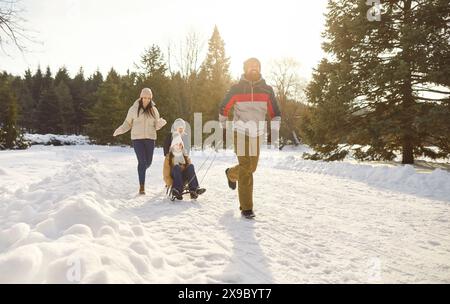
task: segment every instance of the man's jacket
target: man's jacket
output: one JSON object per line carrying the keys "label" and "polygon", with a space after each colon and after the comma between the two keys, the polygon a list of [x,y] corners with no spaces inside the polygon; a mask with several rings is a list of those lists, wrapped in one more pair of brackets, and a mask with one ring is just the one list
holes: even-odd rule
{"label": "man's jacket", "polygon": [[233,126],[235,131],[251,136],[258,136],[263,134],[265,130],[259,122],[265,122],[267,113],[270,117],[273,125],[279,126],[281,119],[281,109],[271,86],[267,85],[264,79],[253,82],[246,79],[243,75],[241,80],[236,84],[231,87],[220,106],[219,120],[224,127],[232,108],[234,107],[234,115]]}

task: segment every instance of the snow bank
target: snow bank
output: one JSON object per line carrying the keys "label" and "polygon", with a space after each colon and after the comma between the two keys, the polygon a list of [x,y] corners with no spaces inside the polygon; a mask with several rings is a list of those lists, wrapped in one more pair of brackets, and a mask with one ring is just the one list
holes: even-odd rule
{"label": "snow bank", "polygon": [[304,160],[300,156],[290,155],[284,156],[281,152],[278,158],[270,158],[264,163],[275,168],[292,170],[311,173],[328,175],[346,178],[366,183],[370,185],[387,189],[450,202],[450,173],[444,170],[438,169],[431,172],[420,172],[410,165],[399,166],[379,165],[364,163],[340,162],[327,162]]}
{"label": "snow bank", "polygon": [[[30,185],[26,191],[22,189],[17,190],[12,199],[0,199],[0,221],[3,227],[11,227],[0,231],[0,283],[14,282],[19,283],[74,283],[83,282],[87,283],[142,282],[142,278],[134,273],[146,272],[145,266],[150,263],[150,251],[145,244],[141,244],[137,253],[130,253],[132,247],[138,248],[135,241],[143,235],[141,224],[122,222],[110,215],[116,211],[111,205],[105,203],[105,199],[111,197],[114,184],[107,184],[109,168],[103,167],[97,159],[80,151],[77,157],[58,173],[39,182]],[[114,275],[104,272],[108,264],[118,265],[123,271]],[[112,242],[120,246],[111,246]]]}
{"label": "snow bank", "polygon": [[86,136],[80,135],[66,135],[44,134],[32,134],[26,133],[28,134],[24,134],[24,138],[32,144],[30,145],[52,145],[56,146],[67,145],[86,145],[90,143],[90,139]]}

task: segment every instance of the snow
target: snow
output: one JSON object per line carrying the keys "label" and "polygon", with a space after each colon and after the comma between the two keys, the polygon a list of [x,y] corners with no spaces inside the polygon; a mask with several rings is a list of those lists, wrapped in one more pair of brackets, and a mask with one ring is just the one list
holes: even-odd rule
{"label": "snow", "polygon": [[90,139],[86,136],[80,135],[66,135],[44,134],[35,134],[26,133],[24,136],[25,140],[29,141],[33,145],[86,145],[90,143]]}
{"label": "snow", "polygon": [[165,199],[162,177],[162,149],[156,149],[153,164],[147,173],[147,196],[137,197],[138,185],[135,154],[131,148],[78,145],[74,146],[34,146],[26,151],[0,151],[0,283],[292,283],[450,283],[450,173],[444,170],[420,171],[412,167],[350,162],[325,163],[303,160],[297,148],[284,151],[263,150],[254,183],[256,222],[242,219],[238,211],[237,193],[227,189],[224,170],[236,162],[233,152],[193,151],[192,156],[200,180],[207,191],[198,201],[171,202]]}
{"label": "snow", "polygon": [[398,166],[390,166],[386,164],[359,163],[350,161],[342,162],[326,162],[305,160],[298,156],[290,155],[274,161],[274,168],[286,170],[292,170],[300,172],[328,175],[350,179],[363,182],[369,185],[394,191],[400,191],[418,196],[422,196],[439,200],[448,201],[450,197],[450,173],[441,169],[437,169],[433,171],[421,172],[415,169],[412,165]]}

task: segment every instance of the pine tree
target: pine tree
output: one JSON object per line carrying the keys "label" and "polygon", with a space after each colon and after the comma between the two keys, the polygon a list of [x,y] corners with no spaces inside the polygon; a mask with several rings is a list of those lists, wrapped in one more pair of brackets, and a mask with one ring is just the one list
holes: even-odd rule
{"label": "pine tree", "polygon": [[36,112],[37,124],[37,132],[43,134],[59,134],[63,133],[63,126],[64,124],[61,110],[61,106],[57,95],[55,89],[51,83],[50,87],[44,90],[41,95]]}
{"label": "pine tree", "polygon": [[43,78],[42,72],[40,68],[40,66],[38,66],[38,67],[35,74],[33,75],[32,80],[32,86],[31,91],[33,99],[34,98],[36,105],[41,95]]}
{"label": "pine tree", "polygon": [[9,85],[8,81],[10,76],[5,72],[1,73],[0,76],[0,123],[4,123],[6,121],[7,113],[7,108],[9,100],[9,95],[8,90]]}
{"label": "pine tree", "polygon": [[6,78],[4,73],[0,78],[0,106],[3,110],[3,114],[0,118],[0,150],[7,149],[24,149],[28,147],[28,143],[25,141],[21,132],[17,125],[17,117],[18,113],[17,106],[17,101],[11,89],[11,85],[10,80]]}
{"label": "pine tree", "polygon": [[[450,63],[450,7],[447,0],[414,1],[410,0],[384,2],[381,21],[370,22],[367,17],[369,8],[364,0],[329,1],[324,49],[330,59],[321,62],[308,89],[308,97],[314,107],[311,113],[311,119],[314,125],[310,143],[319,153],[314,157],[332,160],[343,158],[350,149],[358,159],[381,160],[390,160],[394,158],[397,151],[401,151],[403,164],[414,164],[414,156],[424,155],[435,158],[450,155],[449,143]],[[437,146],[437,151],[428,147]]]}
{"label": "pine tree", "polygon": [[[95,94],[103,82],[103,76],[100,71],[97,70],[94,74],[89,77],[86,83],[87,91],[89,95],[94,94]],[[91,105],[93,100],[91,100],[90,103]]]}
{"label": "pine tree", "polygon": [[50,88],[50,87],[54,85],[54,79],[53,79],[51,71],[49,65],[46,69],[46,72],[42,81],[41,91],[42,90],[46,90]]}
{"label": "pine tree", "polygon": [[217,26],[215,26],[211,37],[208,43],[208,51],[207,56],[201,67],[199,75],[199,85],[196,91],[198,98],[195,98],[193,109],[194,111],[203,113],[203,117],[204,121],[213,120],[217,119],[217,108],[229,88],[231,82],[231,78],[229,71],[230,59],[226,56],[225,47],[225,43],[221,37]]}
{"label": "pine tree", "polygon": [[38,100],[33,99],[33,76],[30,70],[28,68],[25,73],[24,77],[22,81],[20,81],[17,96],[18,96],[19,112],[18,124],[29,132],[33,131],[35,124],[35,119],[33,115],[37,106]]}
{"label": "pine tree", "polygon": [[23,85],[28,89],[28,91],[32,92],[33,90],[33,76],[30,69],[27,69],[25,72],[23,81]]}
{"label": "pine tree", "polygon": [[70,134],[74,131],[76,127],[75,122],[76,124],[76,117],[73,104],[73,101],[69,86],[66,84],[65,80],[60,80],[59,84],[55,87],[55,92],[60,104],[62,119],[63,124],[62,126],[62,130],[64,134]]}
{"label": "pine tree", "polygon": [[43,78],[41,84],[41,95],[37,106],[35,115],[37,131],[42,134],[52,133],[53,134],[58,134],[63,133],[63,121],[61,109],[61,105],[55,90],[54,85],[54,81],[49,67],[47,67],[45,76]]}
{"label": "pine tree", "polygon": [[5,145],[7,149],[11,149],[15,147],[15,142],[19,134],[18,130],[17,129],[17,105],[15,97],[10,93],[9,93],[7,97],[9,101],[8,103],[8,107],[6,120],[3,129],[5,132]]}
{"label": "pine tree", "polygon": [[[141,57],[141,61],[139,66],[139,72],[136,77],[135,96],[131,101],[127,101],[128,108],[137,98],[142,88],[147,87],[151,89],[153,93],[153,97],[161,116],[167,120],[169,124],[177,118],[180,113],[176,104],[174,96],[176,94],[173,90],[170,79],[167,75],[167,66],[165,62],[164,57],[160,49],[157,45],[152,45]],[[165,137],[170,131],[170,126],[164,128],[160,131],[158,136],[157,145],[161,145]]]}
{"label": "pine tree", "polygon": [[66,67],[63,67],[59,69],[55,76],[54,84],[56,88],[61,82],[67,83],[66,84],[70,83],[70,76],[68,71]]}
{"label": "pine tree", "polygon": [[89,98],[86,86],[86,81],[84,77],[84,72],[81,67],[79,71],[69,85],[71,93],[73,99],[73,103],[76,117],[75,126],[75,130],[74,130],[76,134],[80,134],[84,131],[84,127],[88,122],[89,102]]}
{"label": "pine tree", "polygon": [[161,75],[165,75],[168,69],[166,64],[160,47],[154,44],[148,49],[144,53],[141,57],[140,64],[137,65],[138,69],[142,71],[142,73],[148,77],[152,76]]}
{"label": "pine tree", "polygon": [[[120,91],[120,79],[117,73],[112,69],[109,73],[104,83],[100,87],[96,95],[97,102],[89,112],[89,119],[90,123],[86,126],[86,130],[89,137],[97,144],[110,144],[126,140],[125,137],[117,138],[117,139],[112,136],[114,129],[122,123],[127,113],[124,109],[123,104],[120,99],[121,92]],[[127,140],[129,143],[129,138]]]}

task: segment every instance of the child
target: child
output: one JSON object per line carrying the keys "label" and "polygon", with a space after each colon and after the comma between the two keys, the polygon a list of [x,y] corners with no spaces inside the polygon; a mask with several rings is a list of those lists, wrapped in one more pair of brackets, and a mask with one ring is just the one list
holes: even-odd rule
{"label": "child", "polygon": [[199,186],[194,167],[185,148],[181,135],[178,132],[173,135],[173,139],[170,146],[168,154],[166,156],[163,169],[163,176],[167,187],[172,186],[172,198],[179,200],[183,200],[183,190],[185,182],[187,181],[189,187],[189,191],[191,199],[197,199],[199,195],[203,194],[206,190],[199,187]]}
{"label": "child", "polygon": [[190,136],[187,134],[186,129],[186,123],[183,119],[179,118],[177,118],[174,122],[171,128],[171,132],[169,133],[165,139],[163,147],[164,152],[164,156],[167,156],[169,153],[170,147],[174,136],[178,134],[180,135],[183,141],[184,147],[187,153],[189,154],[190,150]]}

